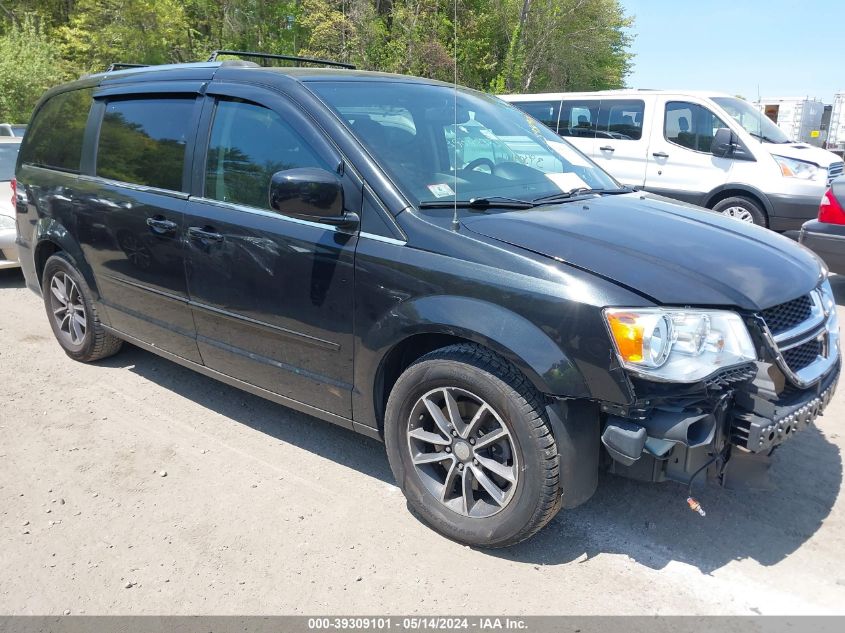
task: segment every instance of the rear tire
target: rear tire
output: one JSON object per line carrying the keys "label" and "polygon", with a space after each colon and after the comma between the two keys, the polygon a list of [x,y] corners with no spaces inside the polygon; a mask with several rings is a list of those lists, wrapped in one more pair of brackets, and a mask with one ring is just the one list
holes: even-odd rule
{"label": "rear tire", "polygon": [[123,341],[106,331],[100,321],[92,298],[92,294],[83,277],[77,270],[68,256],[62,252],[58,252],[49,258],[45,264],[42,280],[42,291],[47,316],[56,339],[69,357],[82,362],[91,362],[116,354],[121,348]]}
{"label": "rear tire", "polygon": [[557,443],[550,429],[542,398],[521,373],[501,357],[475,344],[459,344],[431,352],[407,368],[394,385],[387,404],[385,423],[385,441],[391,468],[413,511],[428,525],[447,537],[468,545],[495,548],[513,545],[533,535],[554,517],[561,505]]}
{"label": "rear tire", "polygon": [[757,202],[745,197],[739,196],[733,196],[720,201],[712,207],[713,211],[732,218],[748,223],[752,223],[764,227],[768,227],[767,217],[764,211]]}

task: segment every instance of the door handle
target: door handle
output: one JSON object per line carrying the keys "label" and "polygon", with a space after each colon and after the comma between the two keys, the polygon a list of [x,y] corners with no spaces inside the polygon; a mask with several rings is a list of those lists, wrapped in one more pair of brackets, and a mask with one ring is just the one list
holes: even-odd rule
{"label": "door handle", "polygon": [[178,225],[174,222],[166,219],[162,216],[154,216],[146,219],[146,223],[154,233],[161,234],[175,233],[178,227]]}
{"label": "door handle", "polygon": [[601,151],[605,151],[614,152],[615,150],[615,148],[611,146],[607,145],[606,145],[599,148]]}
{"label": "door handle", "polygon": [[221,242],[225,239],[222,234],[216,232],[210,227],[199,227],[193,226],[188,228],[188,234],[192,239],[207,240]]}
{"label": "door handle", "polygon": [[666,153],[661,151],[662,152],[655,152],[651,155],[656,158],[667,158],[670,156]]}

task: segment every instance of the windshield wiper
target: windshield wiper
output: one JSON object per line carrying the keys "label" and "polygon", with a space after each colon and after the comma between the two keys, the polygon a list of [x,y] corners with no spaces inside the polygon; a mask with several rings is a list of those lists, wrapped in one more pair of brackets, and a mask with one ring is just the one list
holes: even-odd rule
{"label": "windshield wiper", "polygon": [[789,139],[783,140],[776,140],[763,134],[748,132],[751,136],[760,140],[764,142],[776,144],[787,144],[791,142]]}
{"label": "windshield wiper", "polygon": [[454,208],[485,209],[493,207],[503,208],[526,209],[535,206],[534,202],[521,199],[502,196],[490,196],[486,197],[475,197],[468,200],[429,200],[420,202],[419,208]]}
{"label": "windshield wiper", "polygon": [[563,200],[567,200],[578,196],[584,194],[616,195],[634,192],[634,190],[628,187],[624,187],[613,189],[601,189],[586,187],[579,187],[568,191],[547,195],[536,198],[532,201],[535,205],[540,204],[548,204]]}

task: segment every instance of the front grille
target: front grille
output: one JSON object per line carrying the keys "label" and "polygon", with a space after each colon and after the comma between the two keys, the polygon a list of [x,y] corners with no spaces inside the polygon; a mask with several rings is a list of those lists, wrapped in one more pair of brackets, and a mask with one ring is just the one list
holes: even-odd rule
{"label": "front grille", "polygon": [[792,371],[797,372],[813,363],[822,352],[822,342],[817,339],[813,339],[803,344],[785,351],[783,353],[784,360]]}
{"label": "front grille", "polygon": [[828,184],[835,178],[841,175],[845,172],[845,163],[841,162],[836,162],[828,166]]}
{"label": "front grille", "polygon": [[806,321],[811,317],[812,311],[812,301],[809,295],[806,295],[793,300],[773,307],[763,311],[762,316],[766,323],[771,333],[775,336],[792,328]]}

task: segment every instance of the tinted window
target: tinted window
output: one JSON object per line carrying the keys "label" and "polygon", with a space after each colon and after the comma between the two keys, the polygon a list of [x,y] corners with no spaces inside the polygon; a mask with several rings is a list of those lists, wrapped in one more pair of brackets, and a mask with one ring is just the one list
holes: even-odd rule
{"label": "tinted window", "polygon": [[80,165],[83,138],[91,103],[91,90],[86,89],[61,93],[51,98],[40,108],[28,130],[21,150],[23,162],[78,173]]}
{"label": "tinted window", "polygon": [[14,176],[19,147],[18,143],[5,143],[0,143],[0,181],[10,181]]}
{"label": "tinted window", "polygon": [[640,100],[602,100],[597,132],[597,136],[603,138],[611,138],[619,140],[641,140],[642,133],[644,109],[644,102]]}
{"label": "tinted window", "polygon": [[419,83],[375,81],[315,81],[308,84],[346,123],[349,129],[411,200],[436,209],[454,199],[467,201],[477,196],[501,196],[531,199],[583,187],[614,188],[614,181],[580,152],[532,117],[492,96],[469,90]]}
{"label": "tinted window", "polygon": [[596,136],[600,105],[600,101],[564,101],[561,109],[558,133],[563,136],[569,136],[591,138]]}
{"label": "tinted window", "polygon": [[269,185],[272,175],[276,172],[299,167],[328,167],[282,117],[274,111],[254,104],[237,101],[220,101],[217,106],[208,149],[206,168],[205,197],[213,199],[269,209],[268,199]]}
{"label": "tinted window", "polygon": [[108,102],[101,127],[97,155],[97,175],[119,181],[178,191],[182,189],[182,180],[187,140],[195,100],[186,98],[167,99],[138,99]]}
{"label": "tinted window", "polygon": [[712,143],[716,130],[728,127],[723,121],[709,110],[700,105],[684,102],[667,102],[665,110],[664,135],[667,140],[696,151],[710,153]]}
{"label": "tinted window", "polygon": [[557,131],[558,118],[560,111],[560,101],[544,101],[542,102],[517,102],[512,104],[537,119],[554,131]]}

